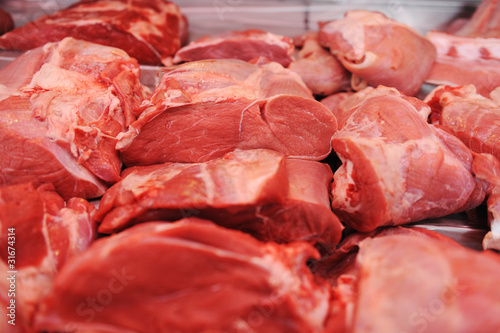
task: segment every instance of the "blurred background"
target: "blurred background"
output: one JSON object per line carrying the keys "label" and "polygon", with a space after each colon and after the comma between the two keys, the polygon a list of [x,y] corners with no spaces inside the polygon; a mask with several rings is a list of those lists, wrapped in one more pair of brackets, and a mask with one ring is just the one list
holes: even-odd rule
{"label": "blurred background", "polygon": [[[180,6],[183,13],[188,17],[190,24],[190,41],[203,36],[230,30],[242,30],[252,28],[256,28],[288,36],[294,36],[309,30],[317,30],[318,22],[331,20],[342,17],[346,10],[356,9],[377,10],[398,21],[412,26],[422,34],[433,29],[440,30],[456,17],[469,17],[481,0],[465,1],[435,0],[391,0],[387,1],[351,0],[333,1],[321,0],[180,0],[175,2]],[[13,16],[16,26],[20,26],[44,14],[49,14],[64,8],[78,1],[72,0],[0,0],[0,7],[9,12]]]}

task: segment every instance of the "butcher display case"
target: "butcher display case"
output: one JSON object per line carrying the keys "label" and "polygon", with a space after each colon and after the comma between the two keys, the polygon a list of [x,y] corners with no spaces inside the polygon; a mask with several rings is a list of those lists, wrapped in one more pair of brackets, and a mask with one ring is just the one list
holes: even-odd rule
{"label": "butcher display case", "polygon": [[[318,30],[318,23],[341,18],[347,10],[363,9],[380,11],[389,17],[414,28],[422,34],[432,30],[442,30],[454,20],[460,17],[470,17],[480,1],[454,1],[450,0],[436,1],[405,1],[401,0],[379,1],[348,0],[338,1],[314,0],[304,1],[294,0],[279,1],[253,0],[218,0],[200,1],[189,0],[177,2],[183,13],[187,16],[189,23],[189,41],[193,41],[205,36],[236,30],[259,29],[285,36],[294,37],[311,30]],[[31,0],[4,0],[1,6],[13,16],[16,27],[21,26],[45,14],[53,13],[76,2],[75,0],[53,0],[47,1]],[[159,83],[158,68],[143,65],[143,82],[153,88]],[[18,53],[10,51],[0,51],[0,67],[11,61]]]}
{"label": "butcher display case", "polygon": [[[290,0],[284,1],[252,0],[218,0],[204,1],[184,0],[177,3],[189,21],[188,40],[193,41],[205,36],[235,30],[258,29],[285,36],[294,37],[312,30],[318,30],[318,24],[340,18],[349,10],[361,9],[379,11],[391,18],[412,27],[422,34],[432,30],[444,30],[451,22],[461,17],[470,17],[480,1],[458,1],[444,0],[438,1],[404,0],[376,1],[350,0],[337,1],[317,0]],[[488,229],[486,208],[481,206],[473,211],[417,223],[412,225],[438,231],[449,236],[470,248],[481,249],[481,242]],[[13,16],[16,28],[45,14],[51,14],[76,2],[72,0],[31,1],[5,0],[0,5]],[[141,81],[153,90],[161,80],[162,68],[158,66],[141,65]],[[22,53],[14,51],[0,51],[0,68],[5,66]],[[434,86],[425,83],[419,96],[423,98]]]}
{"label": "butcher display case", "polygon": [[[37,41],[30,27],[27,51],[0,50],[0,129],[0,152],[8,156],[0,164],[0,227],[0,240],[8,242],[8,251],[0,253],[0,270],[4,270],[0,299],[1,332],[82,332],[139,333],[204,332],[391,333],[500,331],[500,292],[496,286],[500,268],[498,230],[500,204],[500,165],[496,138],[482,140],[444,124],[444,109],[453,103],[462,113],[457,124],[499,123],[500,82],[483,95],[474,84],[438,83],[429,79],[441,52],[427,33],[453,36],[476,11],[482,1],[420,0],[182,0],[170,2],[161,0],[0,0],[0,7],[12,15],[15,26],[39,27],[43,33],[59,27],[64,39]],[[189,59],[178,55],[192,46],[234,50],[255,36],[274,52],[227,56]],[[384,61],[374,71],[383,82],[372,81],[350,68],[377,58]],[[470,48],[490,65],[500,72],[498,46]],[[78,3],[78,10],[32,25],[38,19]],[[313,83],[339,79],[333,92],[311,87]],[[14,49],[19,38],[0,36],[0,47]],[[451,58],[470,49],[457,47],[452,40],[445,48]],[[93,38],[104,36],[104,44],[77,38],[88,33]],[[492,118],[468,112],[471,105]],[[293,66],[305,59],[310,61],[304,70]],[[233,36],[250,38],[226,44]],[[317,75],[332,69],[336,76]],[[122,24],[132,16],[135,24]],[[173,44],[170,54],[161,53]]]}

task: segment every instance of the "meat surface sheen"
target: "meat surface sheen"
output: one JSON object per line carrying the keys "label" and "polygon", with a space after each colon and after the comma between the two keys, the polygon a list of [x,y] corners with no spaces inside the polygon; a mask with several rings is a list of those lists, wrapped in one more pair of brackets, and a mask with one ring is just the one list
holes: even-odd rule
{"label": "meat surface sheen", "polygon": [[171,65],[171,58],[185,41],[187,33],[187,21],[175,3],[162,0],[105,0],[101,1],[91,0],[83,0],[51,15],[45,15],[0,37],[0,48],[4,49],[25,51],[39,47],[49,42],[57,42],[67,37],[71,37],[121,49],[141,63],[157,65],[162,63]]}
{"label": "meat surface sheen", "polygon": [[496,278],[500,272],[500,261],[497,254],[490,252],[480,252],[466,248],[431,231],[424,233],[409,230],[405,232],[385,232],[356,242],[350,245],[360,250],[348,253],[350,263],[337,278],[332,309],[338,309],[330,316],[332,323],[344,323],[345,327],[332,326],[335,332],[355,333],[374,332],[394,333],[407,332],[451,332],[464,333],[495,332],[500,329],[500,319],[494,314],[500,311],[500,292],[495,288]]}
{"label": "meat surface sheen", "polygon": [[[59,331],[66,327],[88,331],[100,330],[108,332],[238,332],[321,332],[329,307],[329,288],[322,282],[316,281],[306,265],[306,259],[319,256],[311,245],[303,243],[296,243],[284,246],[273,243],[262,243],[240,232],[219,227],[205,220],[191,218],[170,224],[152,222],[135,226],[119,234],[98,240],[84,253],[63,268],[56,281],[37,318],[37,329],[44,331]],[[98,311],[89,300],[97,299]]]}
{"label": "meat surface sheen", "polygon": [[177,63],[202,60],[211,59],[239,59],[245,61],[249,61],[261,57],[265,58],[273,62],[277,62],[286,68],[293,60],[294,47],[289,37],[282,36],[256,29],[226,32],[212,36],[203,37],[181,48],[175,55],[173,62]]}
{"label": "meat surface sheen", "polygon": [[299,74],[305,83],[315,95],[327,96],[339,91],[350,88],[350,74],[343,66],[336,57],[320,45],[317,33],[310,32],[300,37],[301,47],[297,54],[297,59],[290,64],[289,69]]}
{"label": "meat surface sheen", "polygon": [[[96,234],[96,227],[92,217],[95,211],[95,207],[82,198],[73,198],[66,202],[55,192],[52,185],[45,185],[35,189],[32,184],[21,184],[0,188],[0,243],[5,250],[0,255],[1,282],[0,284],[2,309],[0,313],[6,316],[3,312],[10,305],[8,295],[13,288],[15,294],[15,304],[16,326],[20,328],[20,332],[32,332],[32,321],[40,300],[48,294],[54,278],[69,258],[84,251],[95,238]],[[15,274],[15,288],[10,287],[12,273]],[[11,332],[6,327],[2,332]],[[1,326],[8,321],[3,320]]]}
{"label": "meat surface sheen", "polygon": [[475,86],[478,93],[488,98],[491,92],[500,85],[500,38],[493,38],[458,36],[444,32],[434,31],[426,33],[426,38],[435,45],[437,52],[437,57],[425,82],[437,85],[446,85],[458,87],[471,84]]}
{"label": "meat surface sheen", "polygon": [[147,96],[148,90],[139,83],[140,71],[137,61],[121,50],[70,38],[66,38],[60,42],[47,44],[43,47],[27,52],[0,71],[0,136],[4,143],[0,148],[5,157],[0,162],[0,186],[30,182],[35,184],[52,183],[65,200],[75,196],[94,198],[102,195],[108,183],[113,183],[120,179],[121,161],[115,148],[117,134],[125,130],[136,118],[132,110]]}
{"label": "meat surface sheen", "polygon": [[168,163],[150,166],[129,168],[124,171],[122,180],[110,188],[103,196],[96,217],[100,222],[99,231],[105,233],[117,232],[131,225],[144,221],[158,220],[173,221],[186,217],[193,216],[210,219],[221,226],[243,230],[264,241],[289,242],[299,240],[314,243],[318,242],[331,247],[335,246],[340,239],[343,227],[331,210],[329,196],[330,186],[333,178],[331,169],[327,165],[318,162],[287,159],[281,154],[270,150],[248,150],[229,153],[222,158],[202,163]]}
{"label": "meat surface sheen", "polygon": [[356,90],[360,90],[367,85],[374,86],[383,85],[396,88],[407,95],[416,95],[419,91],[431,68],[436,56],[436,51],[433,45],[417,32],[408,26],[390,19],[381,13],[362,10],[347,11],[344,18],[329,22],[320,27],[319,39],[322,44],[330,48],[330,50],[353,75],[352,87]]}
{"label": "meat surface sheen", "polygon": [[131,126],[128,132],[120,135],[117,147],[122,153],[124,164],[128,166],[157,164],[169,161],[176,162],[202,162],[217,158],[237,149],[270,149],[282,152],[289,157],[298,157],[311,160],[319,160],[327,156],[331,149],[329,142],[337,126],[334,116],[320,103],[313,99],[311,92],[297,74],[285,69],[278,63],[252,64],[239,60],[225,59],[191,62],[174,67],[165,73],[150,99],[146,100],[138,111],[138,119]]}
{"label": "meat surface sheen", "polygon": [[450,24],[446,32],[436,31],[429,31],[425,37],[434,44],[437,50],[437,58],[425,82],[437,85],[459,86],[473,84],[476,88],[478,93],[486,97],[490,97],[490,93],[500,86],[500,22],[499,18],[500,12],[500,3],[496,0],[482,0],[470,19],[458,19]]}
{"label": "meat surface sheen", "polygon": [[377,89],[369,88],[359,92],[343,102],[343,119],[338,122],[342,125],[332,138],[332,147],[342,161],[342,166],[334,173],[332,208],[342,221],[357,230],[368,231],[384,225],[399,225],[428,218],[443,216],[479,205],[485,194],[482,183],[475,179],[471,171],[473,160],[471,153],[459,140],[454,141],[452,136],[442,132],[425,123],[430,110],[428,106],[415,98],[404,96],[393,88],[379,87]]}
{"label": "meat surface sheen", "polygon": [[159,219],[176,220],[186,216],[202,214],[218,213],[223,215],[220,222],[226,226],[235,226],[237,220],[229,218],[231,214],[246,213],[247,209],[259,205],[284,202],[288,192],[288,186],[285,159],[283,155],[274,151],[260,150],[238,151],[229,153],[222,158],[203,163],[167,163],[149,166],[128,168],[122,173],[123,179],[108,190],[101,200],[96,219],[102,220],[98,231],[108,233],[118,231],[139,221],[155,220]]}
{"label": "meat surface sheen", "polygon": [[329,198],[329,194],[333,177],[333,173],[328,165],[320,162],[295,159],[286,159],[286,166],[289,191],[284,203],[270,204],[257,208],[254,218],[244,222],[238,228],[253,235],[259,239],[264,241],[287,242],[300,240],[316,243],[318,248],[328,251],[336,246],[340,239],[344,228],[337,217],[332,211]]}
{"label": "meat surface sheen", "polygon": [[441,86],[436,88],[426,97],[425,102],[433,109],[430,117],[431,122],[445,126],[447,128],[473,151],[477,153],[490,153],[500,160],[500,106],[494,101],[476,93],[476,88],[472,85],[468,85],[454,88],[447,86]]}

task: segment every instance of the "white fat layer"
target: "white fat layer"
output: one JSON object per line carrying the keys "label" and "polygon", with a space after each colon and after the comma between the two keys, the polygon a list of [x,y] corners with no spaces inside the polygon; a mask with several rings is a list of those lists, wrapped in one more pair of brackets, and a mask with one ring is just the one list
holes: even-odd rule
{"label": "white fat layer", "polygon": [[[295,301],[297,305],[303,305],[296,307],[298,315],[306,321],[311,327],[318,331],[322,329],[325,320],[328,314],[329,308],[329,304],[327,295],[324,290],[311,285],[309,280],[302,275],[292,270],[286,266],[281,261],[277,261],[275,256],[267,254],[262,257],[252,257],[261,263],[259,265],[264,269],[268,270],[270,274],[270,282],[276,289],[276,293],[274,297],[275,302],[279,302],[283,298],[290,297]],[[309,293],[305,294],[298,293],[299,290],[304,290],[304,286],[309,289]],[[298,257],[295,261],[299,262],[302,258]]]}
{"label": "white fat layer", "polygon": [[488,60],[500,60],[500,39],[496,38],[466,37],[456,36],[448,34],[442,32],[432,31],[425,36],[435,45],[438,56],[447,56],[451,49],[454,49],[454,53],[453,57],[464,59],[475,60],[484,58],[486,53]]}
{"label": "white fat layer", "polygon": [[86,75],[73,71],[69,71],[51,63],[44,63],[38,72],[34,74],[31,82],[27,85],[25,89],[29,89],[38,88],[46,90],[62,90],[69,93],[75,93],[81,89],[88,86],[86,82],[88,79]]}
{"label": "white fat layer", "polygon": [[361,207],[361,203],[353,205],[351,197],[347,194],[348,190],[351,186],[355,187],[355,182],[352,177],[353,171],[354,166],[351,160],[346,159],[341,156],[339,156],[342,162],[342,164],[337,170],[334,175],[334,181],[335,187],[333,192],[332,205],[335,208],[340,208],[344,211],[348,213],[354,213],[358,211]]}

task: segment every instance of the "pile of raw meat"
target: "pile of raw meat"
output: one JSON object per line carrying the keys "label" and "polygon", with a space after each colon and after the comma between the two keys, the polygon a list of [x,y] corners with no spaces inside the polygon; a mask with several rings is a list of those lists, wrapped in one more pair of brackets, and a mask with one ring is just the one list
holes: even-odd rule
{"label": "pile of raw meat", "polygon": [[[148,333],[153,332],[293,332],[308,333],[500,332],[500,290],[497,286],[500,264],[500,180],[500,55],[496,46],[500,41],[497,1],[484,0],[470,19],[455,21],[447,32],[431,31],[425,36],[381,13],[362,10],[348,11],[343,18],[320,24],[317,30],[292,38],[258,30],[236,31],[203,38],[185,45],[188,21],[174,3],[157,0],[85,0],[0,36],[0,48],[26,51],[0,71],[0,271],[0,332]],[[472,210],[486,205],[491,230],[483,240],[484,251],[472,250],[437,232],[403,225]],[[163,64],[160,84],[151,90],[140,82],[140,64]],[[429,94],[419,100],[424,82],[437,85]],[[7,24],[0,12],[0,34]]]}

